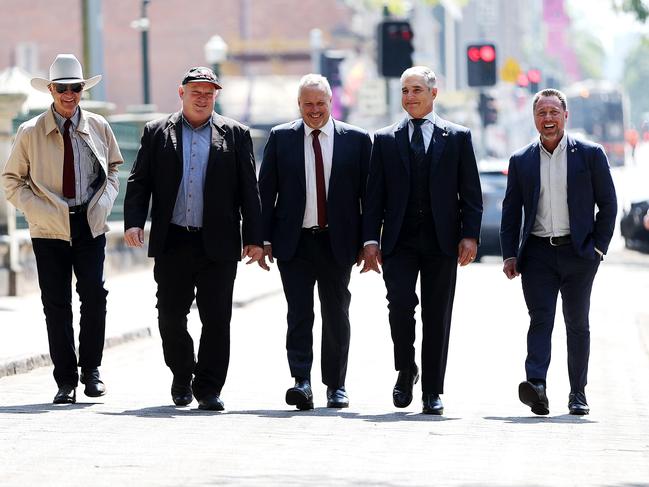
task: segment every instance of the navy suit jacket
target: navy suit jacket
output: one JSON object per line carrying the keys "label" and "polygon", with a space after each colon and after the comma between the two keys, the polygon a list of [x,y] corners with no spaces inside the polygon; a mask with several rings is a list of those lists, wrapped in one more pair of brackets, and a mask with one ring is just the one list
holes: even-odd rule
{"label": "navy suit jacket", "polygon": [[[202,233],[206,255],[213,260],[241,260],[242,245],[262,245],[261,207],[256,179],[251,137],[247,126],[213,112],[212,117],[212,137],[206,174],[203,198],[204,209]],[[149,256],[156,257],[163,254],[178,191],[183,175],[182,122],[181,111],[164,118],[149,122],[145,126],[136,160],[128,181],[124,205],[125,228],[144,227],[151,203],[151,230],[149,240]]]}
{"label": "navy suit jacket", "polygon": [[[304,146],[305,133],[303,119],[273,127],[266,145],[259,176],[264,234],[264,240],[271,242],[274,257],[281,260],[289,260],[294,256],[299,240],[303,222],[306,200],[306,188]],[[366,131],[348,124],[334,120],[334,138],[332,164],[327,197],[327,213],[330,241],[335,260],[341,265],[353,265],[362,246],[361,235],[361,219],[371,148],[371,139]]]}
{"label": "navy suit jacket", "polygon": [[[429,181],[431,208],[440,248],[446,255],[457,256],[459,241],[463,238],[479,239],[482,214],[482,198],[480,181],[469,129],[437,117],[428,151],[432,151],[432,163],[429,174]],[[393,251],[398,238],[407,208],[410,188],[410,172],[408,118],[380,130],[375,134],[369,173],[363,229],[363,241],[381,241],[382,254],[387,255]]]}
{"label": "navy suit jacket", "polygon": [[[607,158],[601,146],[567,136],[567,187],[569,218],[572,245],[579,256],[590,259],[600,259],[594,247],[606,254],[614,230],[617,207],[615,190]],[[540,141],[535,141],[512,155],[509,164],[507,188],[503,203],[500,235],[503,258],[517,257],[517,267],[524,264],[526,244],[535,222],[540,190]]]}

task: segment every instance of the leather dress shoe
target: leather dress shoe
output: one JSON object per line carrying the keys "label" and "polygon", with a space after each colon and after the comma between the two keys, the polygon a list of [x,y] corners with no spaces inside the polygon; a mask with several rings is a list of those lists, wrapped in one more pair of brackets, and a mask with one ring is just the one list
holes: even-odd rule
{"label": "leather dress shoe", "polygon": [[519,384],[519,399],[525,404],[530,407],[533,413],[539,415],[545,415],[549,414],[549,402],[546,393],[546,388],[544,384],[538,383],[534,383],[529,381],[525,381]]}
{"label": "leather dress shoe", "polygon": [[587,403],[586,397],[584,391],[577,391],[569,394],[569,400],[568,404],[570,415],[585,415],[589,414],[590,409]]}
{"label": "leather dress shoe", "polygon": [[224,403],[216,393],[211,395],[207,395],[198,399],[198,409],[202,410],[219,411],[224,411]]}
{"label": "leather dress shoe", "polygon": [[55,396],[53,402],[55,404],[72,404],[76,402],[76,388],[73,386],[67,385],[63,385],[59,387],[58,391]]}
{"label": "leather dress shoe", "polygon": [[313,409],[313,395],[309,379],[296,378],[296,382],[294,387],[288,389],[286,393],[286,403],[290,405],[295,405],[300,410],[308,410]]}
{"label": "leather dress shoe", "polygon": [[98,397],[103,396],[106,392],[106,387],[100,378],[100,374],[98,368],[82,368],[80,376],[80,382],[85,384],[84,394],[89,397]]}
{"label": "leather dress shoe", "polygon": [[410,369],[404,370],[400,370],[398,376],[396,383],[393,390],[393,402],[395,407],[400,408],[405,408],[411,403],[413,398],[412,392],[413,386],[419,381],[419,373],[417,365],[413,364]]}
{"label": "leather dress shoe", "polygon": [[422,410],[423,414],[438,415],[442,415],[444,410],[443,404],[439,394],[435,393],[427,393],[429,394],[424,394],[422,400],[423,404],[423,408]]}
{"label": "leather dress shoe", "polygon": [[191,387],[189,383],[172,382],[171,393],[172,399],[175,405],[180,406],[185,406],[190,404],[193,400],[193,396]]}
{"label": "leather dress shoe", "polygon": [[327,387],[327,408],[345,408],[349,407],[349,401],[347,393],[344,386],[339,388],[335,388]]}

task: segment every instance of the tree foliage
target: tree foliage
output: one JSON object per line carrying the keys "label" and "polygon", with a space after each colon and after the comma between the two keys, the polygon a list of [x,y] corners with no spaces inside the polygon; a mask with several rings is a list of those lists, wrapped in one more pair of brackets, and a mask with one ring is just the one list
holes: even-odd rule
{"label": "tree foliage", "polygon": [[649,38],[643,38],[634,49],[630,52],[625,61],[623,80],[624,87],[628,96],[632,103],[630,103],[631,113],[631,120],[637,127],[642,121],[642,117],[644,113],[649,113],[649,92],[647,89],[647,80],[649,80]]}
{"label": "tree foliage", "polygon": [[649,17],[649,2],[646,0],[612,0],[613,5],[616,10],[623,12],[632,13],[641,22],[646,22]]}

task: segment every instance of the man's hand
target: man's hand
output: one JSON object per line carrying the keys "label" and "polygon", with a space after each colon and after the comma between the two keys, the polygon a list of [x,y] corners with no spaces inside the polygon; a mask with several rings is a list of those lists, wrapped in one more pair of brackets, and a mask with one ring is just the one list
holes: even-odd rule
{"label": "man's hand", "polygon": [[272,251],[272,245],[269,244],[265,245],[264,244],[262,257],[258,260],[258,264],[263,270],[270,271],[270,266],[266,261],[266,257],[268,257],[270,263],[274,263]]}
{"label": "man's hand", "polygon": [[368,244],[362,249],[361,253],[357,259],[357,267],[363,262],[363,267],[359,273],[364,273],[372,270],[380,274],[381,272],[379,266],[380,264],[382,267],[382,255],[377,244]]}
{"label": "man's hand", "polygon": [[473,238],[464,238],[459,242],[458,247],[458,264],[461,266],[465,266],[473,262],[476,256],[477,252],[477,240]]}
{"label": "man's hand", "polygon": [[252,263],[257,262],[263,257],[263,249],[261,246],[253,245],[247,245],[243,247],[242,258],[249,257],[249,259],[246,263],[247,265]]}
{"label": "man's hand", "polygon": [[517,259],[514,257],[505,260],[503,264],[503,271],[507,278],[511,280],[520,275],[516,268]]}
{"label": "man's hand", "polygon": [[125,242],[128,247],[142,247],[144,243],[144,229],[137,227],[131,227],[125,231],[124,238]]}
{"label": "man's hand", "polygon": [[643,224],[645,229],[649,231],[649,209],[645,215],[644,214],[643,220]]}

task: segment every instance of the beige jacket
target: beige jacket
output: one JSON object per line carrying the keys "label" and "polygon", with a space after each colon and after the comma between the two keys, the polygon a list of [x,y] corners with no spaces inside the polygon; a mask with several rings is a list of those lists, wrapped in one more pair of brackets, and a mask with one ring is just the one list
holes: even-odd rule
{"label": "beige jacket", "polygon": [[[22,211],[29,225],[31,237],[70,240],[70,229],[68,205],[62,195],[62,180],[64,155],[63,139],[56,124],[52,108],[42,114],[23,123],[18,129],[11,152],[2,175],[2,182],[6,197],[15,207]],[[77,132],[96,156],[102,171],[102,184],[89,203],[87,213],[88,222],[93,238],[109,230],[106,222],[118,193],[118,166],[123,160],[113,133],[108,123],[102,116],[80,109],[80,117]]]}

